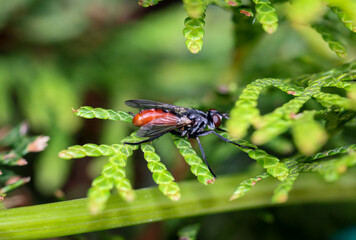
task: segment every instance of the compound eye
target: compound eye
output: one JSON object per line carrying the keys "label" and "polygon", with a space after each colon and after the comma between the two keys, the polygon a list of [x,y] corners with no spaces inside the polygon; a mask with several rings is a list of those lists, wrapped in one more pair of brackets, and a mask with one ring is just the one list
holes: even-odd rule
{"label": "compound eye", "polygon": [[219,127],[221,125],[222,117],[220,114],[213,114],[212,117],[213,122],[215,126],[215,127]]}

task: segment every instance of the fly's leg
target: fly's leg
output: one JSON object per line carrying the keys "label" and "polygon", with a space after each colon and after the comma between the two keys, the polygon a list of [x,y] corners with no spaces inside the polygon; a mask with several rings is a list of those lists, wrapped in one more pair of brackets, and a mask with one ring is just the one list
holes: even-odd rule
{"label": "fly's leg", "polygon": [[222,132],[226,132],[226,130],[219,128],[214,128]]}
{"label": "fly's leg", "polygon": [[[206,165],[211,173],[214,177],[215,179],[216,177],[216,176],[212,170],[206,158],[205,153],[202,146],[200,141],[197,135],[196,137],[195,137],[198,143],[202,157]],[[169,132],[173,134],[179,136],[180,136],[182,135],[178,132],[174,130],[173,130]],[[212,131],[207,131],[203,133],[207,133],[202,135],[202,136],[206,135],[211,134]]]}
{"label": "fly's leg", "polygon": [[[208,130],[210,131],[204,131],[198,134],[196,134],[196,137],[201,136],[205,136],[210,134],[213,133],[218,136],[218,137],[226,142],[228,142],[240,147],[244,148],[249,149],[255,150],[257,148],[245,146],[232,141],[224,137],[212,130]],[[225,130],[221,129],[222,130],[224,131]]]}
{"label": "fly's leg", "polygon": [[257,148],[247,146],[241,145],[226,138],[222,136],[214,131],[211,132],[213,133],[218,136],[218,137],[226,142],[228,142],[240,147],[244,148],[249,149],[255,150]]}
{"label": "fly's leg", "polygon": [[215,179],[216,177],[216,176],[212,170],[206,158],[205,153],[202,146],[200,141],[198,137],[196,137],[196,139],[198,143],[202,157],[204,161],[210,172],[214,177]]}
{"label": "fly's leg", "polygon": [[125,144],[130,145],[141,145],[139,144],[150,142],[160,137],[165,134],[167,133],[165,132],[160,134],[159,134],[150,138],[149,139],[138,142],[131,142],[133,143],[127,142],[122,143],[125,145]]}

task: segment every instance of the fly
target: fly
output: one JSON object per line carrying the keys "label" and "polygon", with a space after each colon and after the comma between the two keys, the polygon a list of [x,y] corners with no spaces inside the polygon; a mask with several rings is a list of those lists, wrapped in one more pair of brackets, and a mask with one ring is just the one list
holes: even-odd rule
{"label": "fly", "polygon": [[186,108],[169,104],[147,100],[129,100],[124,103],[130,107],[140,109],[140,112],[133,116],[133,124],[139,128],[137,135],[141,137],[147,137],[149,139],[134,143],[124,143],[131,145],[137,145],[155,140],[168,132],[182,137],[191,138],[195,138],[197,141],[204,161],[212,175],[216,178],[216,176],[209,165],[202,146],[199,137],[211,134],[214,134],[224,141],[240,147],[255,150],[255,148],[246,146],[233,142],[217,133],[215,130],[226,131],[220,128],[219,129],[223,118],[229,119],[228,113],[220,113],[215,109],[211,109],[206,112],[201,111],[196,109]]}

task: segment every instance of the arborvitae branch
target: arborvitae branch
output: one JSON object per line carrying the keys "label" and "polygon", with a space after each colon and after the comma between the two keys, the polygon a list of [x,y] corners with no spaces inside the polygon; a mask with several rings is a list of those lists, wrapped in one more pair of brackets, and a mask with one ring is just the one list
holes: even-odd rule
{"label": "arborvitae branch", "polygon": [[99,119],[105,119],[117,121],[132,122],[132,118],[134,118],[129,113],[122,111],[116,111],[109,109],[110,110],[99,108],[93,108],[88,106],[84,106],[76,110],[73,110],[76,116],[82,117],[88,119],[96,118]]}
{"label": "arborvitae branch", "polygon": [[[344,24],[348,29],[354,32],[356,32],[356,22],[355,15],[353,16],[337,7],[333,7],[332,5],[331,9],[338,17]],[[356,6],[355,4],[352,6]],[[355,14],[355,12],[352,13]]]}
{"label": "arborvitae branch", "polygon": [[[288,176],[289,172],[289,170],[284,163],[281,163],[279,159],[276,157],[267,153],[267,152],[261,149],[259,149],[255,146],[248,142],[243,140],[239,140],[238,143],[245,146],[252,147],[256,147],[256,150],[240,147],[239,146],[240,150],[241,150],[245,152],[261,166],[266,169],[267,173],[268,173],[272,176],[282,181]],[[237,141],[225,133],[220,134],[232,141]]]}
{"label": "arborvitae branch", "polygon": [[184,6],[185,9],[189,17],[193,19],[199,19],[203,17],[206,9],[206,5],[205,0],[183,0]]}
{"label": "arborvitae branch", "polygon": [[273,33],[277,30],[278,26],[278,18],[275,9],[269,0],[254,0],[252,1],[256,4],[255,7],[257,15],[256,15],[258,20],[262,25],[264,30],[268,33],[272,34]]}
{"label": "arborvitae branch", "polygon": [[172,135],[172,139],[174,140],[174,143],[185,160],[191,167],[191,171],[197,178],[200,182],[206,185],[209,184],[214,183],[215,179],[213,175],[210,172],[207,166],[203,163],[202,159],[198,156],[188,140],[183,138],[178,137],[174,135]]}
{"label": "arborvitae branch", "polygon": [[8,167],[13,166],[23,166],[29,164],[24,158],[25,155],[31,152],[38,152],[42,151],[47,147],[47,143],[49,140],[49,136],[27,136],[28,128],[27,124],[23,123],[18,125],[10,130],[6,129],[7,128],[0,129],[1,134],[0,135],[0,201],[2,201],[8,192],[12,191],[25,184],[29,182],[31,178],[29,177],[20,177],[16,175],[14,171],[8,169]]}
{"label": "arborvitae branch", "polygon": [[233,194],[230,198],[230,202],[232,200],[234,200],[243,196],[253,188],[256,184],[257,183],[264,179],[268,178],[272,175],[270,175],[267,173],[263,173],[261,174],[256,176],[248,179],[240,183],[240,184],[236,189]]}
{"label": "arborvitae branch", "polygon": [[303,157],[296,158],[296,161],[301,162],[309,162],[317,160],[323,158],[336,155],[345,153],[356,150],[356,144],[354,144],[350,145],[344,146],[329,150],[318,153],[315,154],[311,156]]}
{"label": "arborvitae branch", "polygon": [[205,15],[203,15],[199,18],[193,18],[187,17],[184,22],[185,27],[183,30],[183,34],[186,39],[185,43],[190,52],[194,53],[195,54],[199,52],[202,48],[203,44],[202,38],[204,37],[204,30],[203,28],[205,24],[204,17],[205,19]]}
{"label": "arborvitae branch", "polygon": [[169,198],[173,200],[179,200],[180,196],[180,190],[178,185],[175,181],[174,183],[174,178],[171,173],[167,170],[166,166],[161,162],[160,161],[160,157],[156,154],[154,149],[152,145],[147,144],[143,144],[142,143],[141,148],[144,153],[144,157],[147,161],[149,170],[152,172],[152,176],[154,180],[159,186],[160,191]]}
{"label": "arborvitae branch", "polygon": [[238,139],[242,138],[247,134],[247,130],[251,123],[259,125],[260,114],[257,108],[257,100],[262,91],[268,87],[273,86],[287,93],[298,97],[301,93],[301,88],[285,83],[279,79],[269,79],[259,79],[250,84],[245,88],[240,96],[239,101],[235,102],[235,107],[231,110],[230,115],[231,120],[227,124],[228,129],[231,134]]}
{"label": "arborvitae branch", "polygon": [[[353,63],[345,65],[327,72],[305,76],[301,78],[291,79],[288,81],[306,85],[302,92],[300,87],[295,87],[291,85],[275,85],[283,81],[278,79],[260,79],[248,85],[244,90],[239,99],[236,103],[230,114],[231,118],[227,124],[230,133],[235,137],[240,138],[245,136],[250,125],[253,124],[257,129],[252,136],[252,141],[257,144],[263,144],[268,142],[279,135],[288,130],[296,119],[295,116],[300,110],[305,103],[313,97],[328,108],[335,99],[335,103],[346,109],[351,109],[354,107],[348,99],[330,94],[321,93],[321,87],[326,86],[332,86],[345,87],[347,91],[351,86],[345,82],[356,78],[356,62]],[[263,89],[270,86],[275,86],[284,91],[296,97],[283,105],[272,112],[261,117],[257,105],[257,100]]]}
{"label": "arborvitae branch", "polygon": [[313,28],[318,32],[320,33],[322,37],[328,44],[330,49],[338,56],[342,58],[346,58],[347,56],[346,50],[344,45],[335,37],[335,33],[332,32],[326,25],[318,24],[313,24]]}
{"label": "arborvitae branch", "polygon": [[278,185],[275,189],[273,194],[272,201],[274,203],[283,203],[287,201],[288,199],[288,195],[291,190],[296,179],[298,178],[299,174],[299,172],[296,163],[295,164],[295,165],[291,167],[290,173],[288,177],[282,182],[278,184]]}

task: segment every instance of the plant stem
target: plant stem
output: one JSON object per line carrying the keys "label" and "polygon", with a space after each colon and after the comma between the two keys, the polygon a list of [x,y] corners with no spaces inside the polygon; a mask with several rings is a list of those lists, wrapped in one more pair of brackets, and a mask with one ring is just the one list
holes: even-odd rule
{"label": "plant stem", "polygon": [[[236,185],[252,175],[238,175],[219,177],[213,185],[205,186],[195,180],[180,183],[182,198],[178,201],[171,201],[161,194],[157,187],[136,190],[137,198],[133,203],[124,202],[118,195],[111,196],[105,210],[97,216],[90,215],[87,208],[87,199],[80,199],[6,210],[0,211],[0,239],[36,239],[63,236],[109,229],[168,219],[247,209],[271,206],[271,196],[278,180],[274,179],[265,180],[259,183],[245,197],[232,201],[228,201]],[[339,181],[332,183],[326,183],[317,174],[305,174],[298,180],[290,194],[289,200],[286,204],[298,204],[314,202],[342,202],[351,201],[356,202],[356,184],[355,171],[351,171],[341,177]]]}

